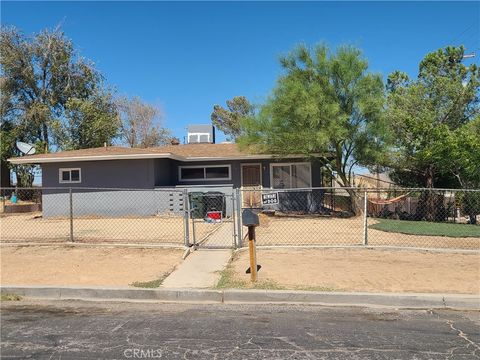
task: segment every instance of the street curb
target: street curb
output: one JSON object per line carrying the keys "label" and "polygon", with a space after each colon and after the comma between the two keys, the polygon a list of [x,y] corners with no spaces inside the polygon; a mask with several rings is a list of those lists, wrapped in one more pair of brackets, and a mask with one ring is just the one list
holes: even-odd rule
{"label": "street curb", "polygon": [[394,293],[332,292],[297,291],[279,290],[275,291],[263,290],[238,290],[232,289],[224,292],[224,303],[279,303],[314,304],[330,306],[334,305],[339,306],[389,307],[402,308],[453,308],[475,310],[480,310],[480,296],[459,294],[459,295],[400,293]]}
{"label": "street curb", "polygon": [[311,291],[269,290],[245,290],[231,289],[221,290],[199,289],[149,289],[127,288],[81,287],[29,286],[4,286],[0,289],[2,294],[14,294],[30,298],[57,300],[119,301],[150,302],[200,303],[251,304],[294,304],[336,306],[384,307],[397,308],[435,309],[444,308],[464,310],[480,310],[480,295],[448,294],[368,293],[315,292]]}
{"label": "street curb", "polygon": [[0,288],[2,294],[14,294],[30,298],[34,298],[60,300],[70,300],[74,299],[87,300],[137,301],[181,302],[199,303],[197,302],[218,303],[223,301],[223,296],[222,291],[194,289],[155,289],[133,288],[80,287],[30,286],[4,286]]}

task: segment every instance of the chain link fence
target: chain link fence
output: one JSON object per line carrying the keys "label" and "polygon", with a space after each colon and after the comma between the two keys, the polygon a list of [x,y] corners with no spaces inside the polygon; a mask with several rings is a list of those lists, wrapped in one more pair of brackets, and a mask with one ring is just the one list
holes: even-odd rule
{"label": "chain link fence", "polygon": [[59,242],[100,243],[141,243],[183,245],[186,237],[185,220],[185,194],[180,190],[163,190],[79,188],[37,188],[7,189],[3,188],[1,193],[2,199],[1,238],[2,242]]}
{"label": "chain link fence", "polygon": [[[242,190],[242,205],[259,213],[260,225],[256,230],[258,246],[353,246],[358,245],[426,248],[443,248],[480,250],[480,190],[416,189],[371,189],[349,188],[308,188],[310,189]],[[272,204],[261,200],[268,194],[277,194],[274,198],[279,199]]]}
{"label": "chain link fence", "polygon": [[353,246],[357,245],[480,250],[480,190],[424,189],[367,189],[351,188],[265,189],[233,190],[227,193],[211,191],[201,192],[194,189],[133,189],[67,188],[1,188],[0,193],[0,240],[5,243],[68,243],[148,244],[229,248],[245,246],[241,214],[244,209],[251,209],[259,214],[260,224],[256,231],[258,246]]}
{"label": "chain link fence", "polygon": [[480,190],[422,189],[379,189],[377,190],[369,190],[367,194],[368,234],[368,244],[373,245],[406,246],[429,248],[447,248],[480,249]]}
{"label": "chain link fence", "polygon": [[[335,192],[322,189],[284,189],[280,190],[243,190],[242,199],[257,199],[254,207],[248,207],[259,213],[260,221],[260,226],[256,229],[257,245],[261,246],[292,245],[354,245],[362,243],[363,220],[362,216],[355,215],[355,205],[362,200],[357,198],[357,202],[352,202],[347,192]],[[277,193],[278,203],[268,204],[262,204],[262,195]],[[245,200],[241,203],[246,204]]]}

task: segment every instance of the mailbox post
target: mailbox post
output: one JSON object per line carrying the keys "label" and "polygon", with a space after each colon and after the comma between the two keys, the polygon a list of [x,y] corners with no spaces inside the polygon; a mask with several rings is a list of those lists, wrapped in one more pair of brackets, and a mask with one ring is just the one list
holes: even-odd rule
{"label": "mailbox post", "polygon": [[257,277],[257,266],[256,255],[255,232],[255,227],[259,225],[259,219],[258,215],[253,212],[253,211],[249,209],[245,209],[242,214],[242,221],[243,225],[248,227],[249,252],[250,258],[250,268],[249,268],[251,276],[251,281],[256,283]]}

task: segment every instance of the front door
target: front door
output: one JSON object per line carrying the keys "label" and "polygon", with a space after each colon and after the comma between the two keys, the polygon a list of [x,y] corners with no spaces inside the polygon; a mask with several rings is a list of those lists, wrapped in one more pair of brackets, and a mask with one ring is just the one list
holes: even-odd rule
{"label": "front door", "polygon": [[261,207],[261,185],[262,181],[261,177],[261,164],[242,164],[242,205],[243,207],[256,208]]}

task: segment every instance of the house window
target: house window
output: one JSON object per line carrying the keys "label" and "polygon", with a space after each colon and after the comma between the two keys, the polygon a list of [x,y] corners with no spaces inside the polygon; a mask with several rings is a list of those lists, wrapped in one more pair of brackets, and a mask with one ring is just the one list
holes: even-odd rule
{"label": "house window", "polygon": [[81,169],[79,168],[60,168],[59,171],[59,182],[62,183],[80,183],[81,181]]}
{"label": "house window", "polygon": [[179,177],[180,181],[202,181],[225,180],[231,180],[231,169],[230,165],[222,165],[220,166],[179,166]]}
{"label": "house window", "polygon": [[271,187],[276,189],[289,188],[306,188],[311,187],[311,163],[288,163],[286,164],[271,164]]}
{"label": "house window", "polygon": [[204,170],[206,169],[202,168],[182,168],[181,171],[181,180],[195,180],[204,179],[205,177]]}
{"label": "house window", "polygon": [[207,179],[226,179],[230,178],[230,168],[226,166],[222,166],[224,167],[211,167],[205,168],[205,175]]}

